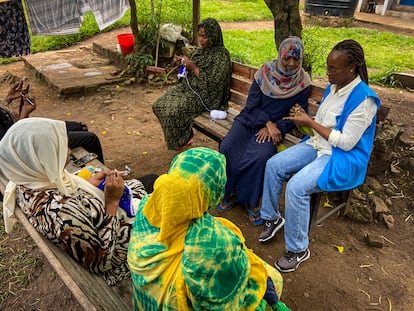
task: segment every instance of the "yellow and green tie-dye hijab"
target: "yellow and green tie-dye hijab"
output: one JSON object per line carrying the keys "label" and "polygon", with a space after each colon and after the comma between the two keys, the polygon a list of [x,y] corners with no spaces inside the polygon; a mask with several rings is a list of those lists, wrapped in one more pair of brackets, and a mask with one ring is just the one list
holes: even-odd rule
{"label": "yellow and green tie-dye hijab", "polygon": [[[269,274],[265,263],[245,246],[245,241],[239,229],[228,220],[211,216],[207,211],[217,206],[223,196],[226,179],[224,156],[216,151],[206,148],[193,148],[177,155],[173,160],[167,174],[162,175],[155,181],[153,193],[142,200],[138,209],[131,236],[128,254],[128,262],[131,272],[133,287],[133,302],[136,310],[253,310],[260,304],[266,289],[266,280]],[[282,284],[280,274],[275,283],[280,295]]]}

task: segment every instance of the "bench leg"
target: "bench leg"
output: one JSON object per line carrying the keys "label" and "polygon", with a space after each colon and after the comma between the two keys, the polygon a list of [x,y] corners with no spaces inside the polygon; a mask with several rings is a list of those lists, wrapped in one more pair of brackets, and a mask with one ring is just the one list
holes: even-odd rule
{"label": "bench leg", "polygon": [[343,209],[350,203],[352,195],[352,190],[350,190],[344,195],[347,196],[346,200],[334,208],[317,220],[315,221],[315,225],[319,225],[321,224],[327,219],[338,212]]}
{"label": "bench leg", "polygon": [[309,231],[311,231],[311,229],[315,224],[319,208],[320,203],[322,196],[323,193],[312,193],[310,197],[310,216],[309,227]]}

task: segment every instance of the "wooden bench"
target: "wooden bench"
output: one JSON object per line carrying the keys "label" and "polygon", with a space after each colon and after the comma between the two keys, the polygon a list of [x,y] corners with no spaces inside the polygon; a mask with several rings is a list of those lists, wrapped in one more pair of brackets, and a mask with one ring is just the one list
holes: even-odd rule
{"label": "wooden bench", "polygon": [[[229,107],[227,119],[221,120],[211,120],[209,112],[205,112],[201,115],[194,119],[193,127],[197,130],[220,143],[227,134],[230,129],[234,119],[245,105],[249,90],[255,75],[257,68],[234,62],[232,64],[232,72]],[[351,196],[351,190],[347,194],[340,194],[344,201],[319,219],[315,217],[319,207],[322,194],[312,196],[311,205],[315,207],[312,212],[312,217],[314,224],[320,224],[329,217],[345,207],[350,202]],[[323,96],[324,88],[311,83],[311,89],[308,101],[308,112],[311,116],[315,115]],[[297,144],[303,136],[295,127],[291,132],[286,134],[284,138],[283,144],[288,147]],[[377,114],[377,125],[381,124],[387,118],[390,108],[385,106],[381,106]]]}
{"label": "wooden bench", "polygon": [[[249,90],[255,74],[257,70],[257,68],[234,62],[232,64],[232,75],[230,89],[230,95],[229,108],[227,112],[228,115],[226,119],[222,120],[216,120],[212,121],[208,112],[206,112],[194,119],[193,127],[197,130],[211,138],[219,143],[227,134],[230,129],[234,119],[245,105]],[[309,99],[308,113],[313,116],[315,115],[324,92],[324,88],[312,84]],[[283,143],[284,145],[289,146],[296,144],[300,141],[300,135],[298,131],[295,130],[286,134]]]}
{"label": "wooden bench", "polygon": [[[59,276],[72,293],[82,307],[86,310],[111,310],[115,311],[122,310],[132,310],[132,284],[129,279],[117,285],[110,287],[101,276],[90,272],[84,268],[68,255],[65,251],[46,239],[39,233],[34,228],[29,222],[25,214],[17,207],[15,213],[16,217],[37,245],[43,254]],[[82,148],[77,148],[72,151],[75,158],[80,158],[88,152]],[[8,181],[2,176],[0,176],[0,192],[4,193],[5,187]],[[97,160],[87,163],[106,170],[106,168],[102,163]],[[72,172],[77,169],[71,165],[66,168]]]}

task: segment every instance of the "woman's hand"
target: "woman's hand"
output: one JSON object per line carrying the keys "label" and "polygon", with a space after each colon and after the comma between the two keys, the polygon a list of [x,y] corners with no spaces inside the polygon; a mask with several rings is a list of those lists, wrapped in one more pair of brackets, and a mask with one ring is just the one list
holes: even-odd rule
{"label": "woman's hand", "polygon": [[295,122],[295,124],[303,125],[307,125],[310,126],[312,120],[313,120],[300,105],[296,104],[290,109],[290,112],[289,117],[282,118],[285,120],[291,120]]}
{"label": "woman's hand", "polygon": [[116,215],[117,210],[119,205],[119,202],[124,190],[124,181],[121,175],[121,172],[115,171],[111,171],[107,173],[104,191],[105,195],[105,209],[107,214],[112,215]]}
{"label": "woman's hand", "polygon": [[281,143],[283,138],[282,133],[278,128],[276,124],[270,121],[269,120],[266,124],[266,127],[269,133],[269,135],[274,145],[277,145]]}
{"label": "woman's hand", "polygon": [[308,115],[304,109],[297,104],[294,104],[296,105],[291,108],[289,117],[282,118],[286,120],[291,120],[295,122],[295,124],[300,125],[302,125],[310,127],[313,131],[314,132],[316,132],[326,140],[328,140],[331,132],[332,132],[332,129],[326,127],[316,122],[312,117]]}
{"label": "woman's hand", "polygon": [[14,100],[20,98],[22,91],[24,81],[22,79],[21,81],[14,84],[9,90],[5,100],[9,104]]}
{"label": "woman's hand", "polygon": [[97,187],[108,174],[111,171],[107,170],[106,171],[102,171],[94,173],[88,180],[90,183]]}
{"label": "woman's hand", "polygon": [[268,131],[266,127],[263,127],[257,132],[255,136],[256,136],[256,142],[261,143],[263,143],[267,141],[270,141],[271,138]]}
{"label": "woman's hand", "polygon": [[24,95],[22,93],[22,100],[21,104],[22,104],[19,114],[19,120],[21,119],[28,118],[31,112],[32,112],[36,109],[37,105],[36,106],[36,101],[35,97],[29,96],[28,94]]}
{"label": "woman's hand", "polygon": [[176,61],[177,61],[184,65],[184,66],[188,71],[192,71],[198,78],[199,76],[199,69],[191,59],[187,57],[183,56],[176,56]]}

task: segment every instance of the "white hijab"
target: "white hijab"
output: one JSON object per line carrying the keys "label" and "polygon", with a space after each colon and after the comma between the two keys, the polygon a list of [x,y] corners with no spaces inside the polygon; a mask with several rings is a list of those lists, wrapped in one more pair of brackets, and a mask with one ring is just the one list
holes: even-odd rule
{"label": "white hijab", "polygon": [[36,118],[34,117],[21,120],[17,122],[8,130],[6,134],[0,142],[0,171],[8,181],[5,192],[3,206],[3,214],[6,233],[11,232],[16,221],[14,216],[14,212],[16,205],[16,193],[17,185],[22,185],[28,188],[36,190],[43,189],[57,189],[63,194],[68,195],[80,188],[92,194],[104,203],[104,193],[96,187],[85,180],[77,176],[66,171],[65,166],[68,155],[68,140],[65,122],[61,121],[44,118]]}

